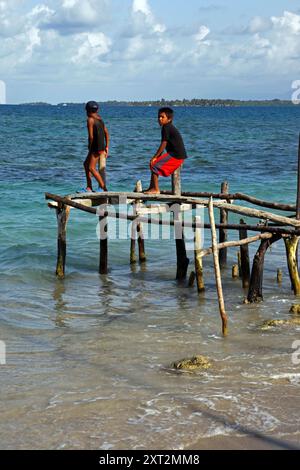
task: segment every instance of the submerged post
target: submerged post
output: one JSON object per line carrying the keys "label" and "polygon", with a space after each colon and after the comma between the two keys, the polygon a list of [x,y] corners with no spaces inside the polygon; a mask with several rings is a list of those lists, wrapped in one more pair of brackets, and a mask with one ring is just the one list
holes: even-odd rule
{"label": "submerged post", "polygon": [[[249,246],[248,244],[246,245],[242,245],[241,244],[240,249],[241,269],[242,283],[243,288],[249,287],[250,277],[250,271],[249,250]],[[239,239],[241,240],[247,238],[247,230],[243,228],[239,228]],[[242,225],[246,225],[243,219],[240,219],[240,224]]]}
{"label": "submerged post", "polygon": [[299,132],[298,150],[298,163],[297,182],[297,192],[296,209],[296,219],[299,220],[300,220],[300,134]]}
{"label": "submerged post", "polygon": [[300,295],[300,280],[298,268],[297,257],[297,253],[298,245],[300,237],[298,236],[293,236],[285,238],[284,239],[286,249],[288,268],[291,281],[292,288],[295,295]]}
{"label": "submerged post", "polygon": [[172,175],[172,193],[175,195],[181,196],[181,171],[180,166]]}
{"label": "submerged post", "polygon": [[[105,213],[99,217],[100,231],[100,250],[99,273],[102,274],[107,274],[108,272],[108,237],[107,233],[108,229],[107,225],[108,223],[107,212],[103,212]],[[105,204],[109,201],[105,200],[104,199],[102,206],[103,209],[107,209],[106,208]]]}
{"label": "submerged post", "polygon": [[[226,266],[227,262],[227,248],[223,248],[219,250],[219,261],[221,268]],[[220,228],[219,231],[219,243],[221,243],[226,242],[228,237],[228,233],[227,229]],[[227,224],[228,222],[228,211],[221,208],[220,213],[220,223],[223,224]],[[221,193],[224,194],[228,194],[229,189],[229,185],[227,181],[224,181],[221,185]]]}
{"label": "submerged post", "polygon": [[[133,221],[132,226],[131,235],[130,258],[130,263],[132,264],[136,262],[135,248],[136,244],[136,233],[137,233],[139,253],[139,262],[145,262],[146,260],[144,240],[142,223],[137,223],[136,225]],[[140,180],[138,180],[135,186],[134,192],[142,192],[142,184]],[[138,214],[138,210],[141,205],[138,199],[134,204],[134,215]]]}
{"label": "submerged post", "polygon": [[195,228],[194,243],[195,247],[194,249],[195,271],[197,282],[197,286],[198,292],[202,292],[205,291],[205,288],[203,276],[203,261],[201,255],[201,248],[202,244],[201,235],[201,220],[199,216],[195,216],[197,217],[194,217]]}
{"label": "submerged post", "polygon": [[270,245],[275,242],[281,238],[281,234],[273,234],[271,238],[262,240],[258,249],[254,257],[251,273],[250,282],[248,293],[247,300],[251,303],[259,302],[263,300],[262,285],[263,287],[263,274],[264,262],[265,254]]}
{"label": "submerged post", "polygon": [[66,246],[66,229],[67,223],[69,216],[70,211],[70,207],[63,204],[58,204],[58,206],[56,209],[56,214],[58,226],[57,250],[57,256],[56,275],[58,278],[63,279],[65,275]]}
{"label": "submerged post", "polygon": [[224,301],[222,288],[221,275],[218,254],[217,241],[217,237],[215,223],[213,208],[213,201],[211,196],[209,202],[209,215],[211,227],[212,242],[212,246],[214,262],[215,273],[218,298],[220,315],[222,320],[222,331],[224,336],[228,335],[227,334],[227,318]]}

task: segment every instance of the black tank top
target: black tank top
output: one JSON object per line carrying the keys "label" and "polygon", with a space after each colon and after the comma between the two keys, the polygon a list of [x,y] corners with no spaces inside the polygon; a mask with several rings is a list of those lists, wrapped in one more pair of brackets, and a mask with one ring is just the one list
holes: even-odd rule
{"label": "black tank top", "polygon": [[104,151],[105,149],[105,139],[104,126],[104,122],[100,119],[94,119],[93,132],[93,140],[90,149],[91,152],[97,152]]}

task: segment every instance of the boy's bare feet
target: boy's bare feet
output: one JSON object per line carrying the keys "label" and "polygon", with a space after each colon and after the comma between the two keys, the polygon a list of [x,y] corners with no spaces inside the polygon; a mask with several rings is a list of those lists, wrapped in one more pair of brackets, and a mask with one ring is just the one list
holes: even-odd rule
{"label": "boy's bare feet", "polygon": [[144,191],[142,191],[146,194],[160,194],[160,191],[153,188],[150,188]]}

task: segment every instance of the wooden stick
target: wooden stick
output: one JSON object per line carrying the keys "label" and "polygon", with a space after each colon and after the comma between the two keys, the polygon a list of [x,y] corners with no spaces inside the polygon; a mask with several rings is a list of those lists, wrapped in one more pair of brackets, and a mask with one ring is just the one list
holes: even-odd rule
{"label": "wooden stick", "polygon": [[62,204],[57,207],[56,212],[58,227],[57,250],[57,256],[56,275],[58,278],[63,279],[65,275],[66,248],[66,228],[69,216],[70,211],[70,207]]}
{"label": "wooden stick", "polygon": [[[250,243],[252,243],[261,239],[267,239],[272,238],[272,234],[270,233],[263,233],[265,234],[256,235],[252,237],[248,237],[245,239],[240,240],[236,241],[231,241],[225,242],[221,244],[217,244],[218,249],[226,247],[226,248],[239,246],[246,245]],[[212,254],[214,252],[213,251],[212,247],[211,247],[204,250],[201,250],[201,257]]]}
{"label": "wooden stick", "polygon": [[[249,248],[248,244],[244,244],[240,246],[241,270],[242,280],[242,284],[243,288],[245,288],[249,287],[250,277],[250,271],[249,252]],[[247,230],[243,228],[242,227],[239,231],[239,236],[240,240],[247,239]],[[239,221],[241,225],[245,225],[243,218]]]}
{"label": "wooden stick", "polygon": [[214,216],[213,207],[213,202],[211,197],[209,203],[209,215],[211,227],[212,243],[212,248],[213,252],[215,273],[217,290],[219,305],[220,314],[222,321],[222,332],[225,337],[227,334],[227,317],[225,309],[222,287],[221,276],[218,256],[217,239]]}
{"label": "wooden stick", "polygon": [[201,220],[199,216],[195,216],[194,219],[195,225],[194,244],[195,248],[194,251],[195,273],[196,271],[197,286],[198,292],[202,292],[206,290],[205,289],[203,274],[203,266],[201,252],[202,243],[201,236]]}
{"label": "wooden stick", "polygon": [[[221,268],[226,266],[227,262],[227,248],[223,248],[219,250],[219,258],[220,266]],[[228,234],[227,229],[219,229],[219,243],[223,243],[227,241]],[[227,224],[228,222],[228,211],[221,209],[220,210],[220,224]],[[224,181],[221,185],[221,193],[224,194],[228,194],[229,186],[227,181]]]}
{"label": "wooden stick", "polygon": [[[289,211],[293,212],[296,211],[296,204],[286,204],[269,201],[262,200],[246,194],[242,193],[238,193],[228,194],[224,193],[196,192],[183,192],[180,194],[184,197],[212,197],[215,199],[224,199],[229,201],[232,200],[242,200],[251,203],[255,205],[273,209],[276,209],[284,211]],[[165,195],[169,195],[172,193],[169,191],[162,190],[161,194]]]}

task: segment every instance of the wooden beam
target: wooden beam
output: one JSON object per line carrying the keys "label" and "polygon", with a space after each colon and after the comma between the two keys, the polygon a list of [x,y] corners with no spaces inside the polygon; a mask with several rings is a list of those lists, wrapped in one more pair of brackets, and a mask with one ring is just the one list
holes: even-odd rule
{"label": "wooden beam", "polygon": [[181,168],[179,167],[172,175],[172,194],[180,196],[181,194]]}

